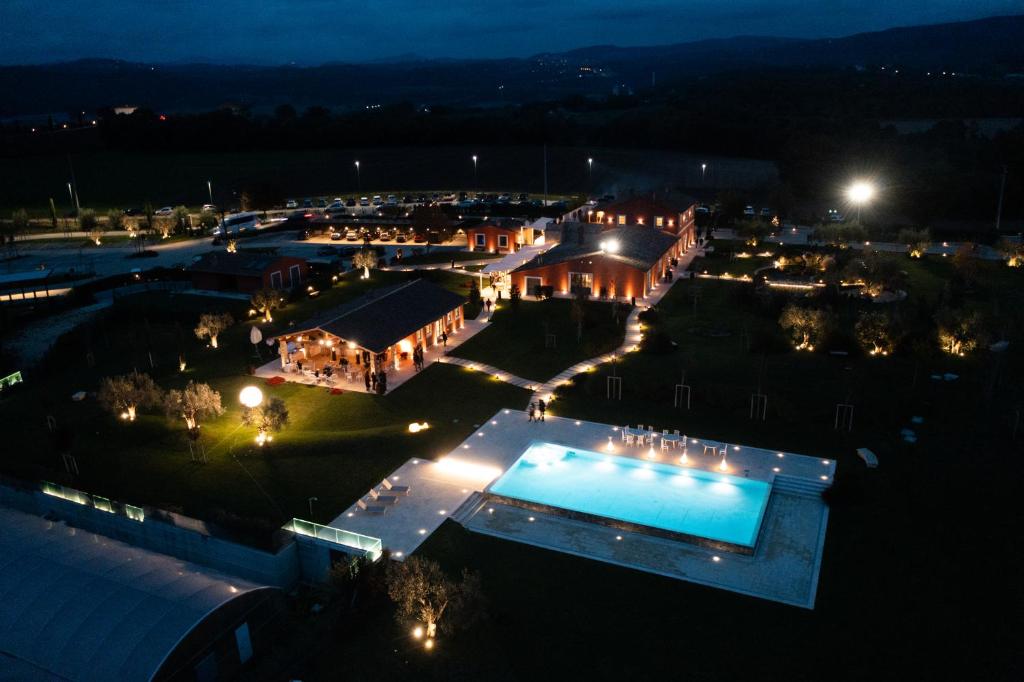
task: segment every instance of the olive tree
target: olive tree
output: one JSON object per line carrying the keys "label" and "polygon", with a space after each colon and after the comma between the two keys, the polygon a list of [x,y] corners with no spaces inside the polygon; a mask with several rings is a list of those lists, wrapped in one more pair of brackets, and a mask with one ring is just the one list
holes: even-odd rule
{"label": "olive tree", "polygon": [[251,299],[251,306],[262,314],[265,322],[272,322],[271,311],[280,307],[283,302],[280,292],[273,289],[265,288],[254,292]]}
{"label": "olive tree", "polygon": [[215,349],[218,348],[218,338],[219,334],[231,326],[234,322],[232,316],[227,313],[215,314],[217,313],[205,313],[200,316],[198,325],[194,330],[195,335],[200,339],[209,338],[211,347]]}
{"label": "olive tree", "polygon": [[246,426],[254,426],[257,430],[256,442],[261,446],[265,443],[272,440],[272,433],[278,432],[289,423],[289,414],[286,403],[281,398],[271,398],[256,407],[246,408],[242,416],[242,423]]}
{"label": "olive tree", "polygon": [[998,243],[998,248],[1002,256],[1010,267],[1019,267],[1024,266],[1024,242],[1020,241],[1013,241],[1004,238]]}
{"label": "olive tree", "polygon": [[829,318],[826,311],[820,309],[800,307],[794,304],[790,304],[785,307],[779,320],[780,327],[790,332],[796,349],[813,351],[815,346],[821,340],[828,328]]}
{"label": "olive tree", "polygon": [[183,205],[179,205],[173,209],[172,216],[171,215],[172,228],[174,232],[186,232],[189,226],[190,214],[187,208]]}
{"label": "olive tree", "polygon": [[365,248],[359,250],[353,257],[352,263],[354,268],[359,268],[363,269],[363,274],[362,279],[368,279],[370,275],[370,269],[376,266],[377,262],[377,254],[371,249]]}
{"label": "olive tree", "polygon": [[855,325],[856,338],[863,348],[871,355],[889,355],[893,350],[898,337],[898,328],[896,320],[887,313],[879,311],[866,311],[861,314]]}
{"label": "olive tree", "polygon": [[153,407],[160,404],[162,400],[162,392],[149,375],[143,373],[134,372],[125,375],[103,378],[97,396],[100,405],[105,409],[115,415],[129,421],[134,421],[139,409]]}
{"label": "olive tree", "polygon": [[125,222],[123,212],[118,209],[111,209],[106,213],[107,227],[107,231],[113,231],[125,229]]}
{"label": "olive tree", "polygon": [[940,345],[943,351],[954,355],[963,356],[975,349],[983,342],[984,333],[981,315],[976,311],[960,308],[952,308],[946,307],[939,310],[936,316],[936,320]]}
{"label": "olive tree", "polygon": [[449,633],[472,624],[482,612],[483,598],[479,575],[464,569],[458,581],[451,579],[434,560],[413,556],[401,562],[393,562],[388,566],[386,582],[389,596],[396,605],[396,619],[404,626],[415,625],[414,636],[427,636],[426,645],[431,647],[438,630]]}
{"label": "olive tree", "polygon": [[925,253],[930,245],[930,235],[928,229],[908,229],[901,229],[898,234],[898,241],[907,246],[909,255],[913,258],[921,258]]}
{"label": "olive tree", "polygon": [[184,419],[189,432],[199,427],[199,420],[222,415],[224,411],[221,402],[221,395],[207,384],[190,381],[183,390],[172,389],[167,393],[164,403],[165,409],[169,416],[179,416]]}
{"label": "olive tree", "polygon": [[204,230],[211,230],[217,227],[219,223],[219,221],[215,213],[205,209],[199,216],[199,223]]}

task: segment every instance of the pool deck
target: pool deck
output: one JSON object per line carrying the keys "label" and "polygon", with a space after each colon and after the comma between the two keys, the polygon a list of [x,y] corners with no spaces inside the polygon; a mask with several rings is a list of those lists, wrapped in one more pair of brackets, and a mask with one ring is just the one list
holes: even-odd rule
{"label": "pool deck", "polygon": [[[819,493],[835,476],[835,461],[729,443],[725,474],[773,482],[773,491],[766,510],[756,551],[752,556],[744,556],[505,505],[487,503],[485,491],[535,440],[662,463],[679,464],[683,449],[656,450],[626,445],[621,439],[620,427],[551,416],[543,423],[530,423],[522,410],[502,409],[452,451],[435,461],[411,459],[389,476],[397,485],[410,485],[410,495],[404,496],[384,514],[370,514],[353,505],[328,525],[380,538],[398,560],[410,554],[449,517],[473,531],[801,607],[813,608],[828,513]],[[721,473],[721,455],[703,455],[705,442],[720,452],[722,441],[688,433],[686,467]]]}

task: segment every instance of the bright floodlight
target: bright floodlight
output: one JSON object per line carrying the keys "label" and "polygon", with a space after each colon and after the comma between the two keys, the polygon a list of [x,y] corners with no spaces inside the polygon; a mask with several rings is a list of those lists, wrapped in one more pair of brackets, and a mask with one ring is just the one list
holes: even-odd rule
{"label": "bright floodlight", "polygon": [[875,194],[875,188],[871,183],[864,181],[856,181],[847,189],[847,198],[853,203],[857,205],[863,204],[871,200]]}
{"label": "bright floodlight", "polygon": [[257,386],[247,386],[240,391],[239,399],[242,405],[249,408],[254,408],[260,405],[263,399],[262,391]]}

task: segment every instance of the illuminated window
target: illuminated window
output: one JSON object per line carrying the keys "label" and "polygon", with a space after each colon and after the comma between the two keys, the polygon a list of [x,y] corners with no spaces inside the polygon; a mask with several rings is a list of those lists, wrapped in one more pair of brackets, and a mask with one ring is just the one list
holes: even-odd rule
{"label": "illuminated window", "polygon": [[508,248],[508,235],[498,235],[498,244],[499,248]]}
{"label": "illuminated window", "polygon": [[655,219],[655,226],[660,228],[664,226],[664,218],[661,216],[656,216]]}
{"label": "illuminated window", "polygon": [[483,233],[475,233],[475,243],[477,247],[482,247],[486,246],[486,235]]}
{"label": "illuminated window", "polygon": [[621,225],[625,225],[626,223],[627,216],[625,215],[620,214],[619,216],[618,214],[618,224]]}

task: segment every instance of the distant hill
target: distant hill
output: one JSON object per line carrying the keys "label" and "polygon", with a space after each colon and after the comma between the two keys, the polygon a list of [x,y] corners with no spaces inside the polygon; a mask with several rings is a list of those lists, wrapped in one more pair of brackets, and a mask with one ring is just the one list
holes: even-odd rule
{"label": "distant hill", "polygon": [[298,108],[314,104],[351,107],[400,101],[434,104],[489,105],[563,98],[572,95],[607,95],[617,86],[627,91],[656,85],[666,87],[682,79],[744,69],[876,67],[886,65],[914,71],[953,71],[995,76],[1024,71],[1024,15],[943,24],[897,28],[839,38],[810,40],[752,36],[643,47],[594,46],[515,59],[468,60],[424,59],[411,53],[367,63],[332,63],[315,67],[196,64],[148,64],[99,59],[41,65],[0,67],[0,117],[93,110],[124,104],[142,105],[161,111],[206,111],[227,102],[265,108],[287,102]]}

